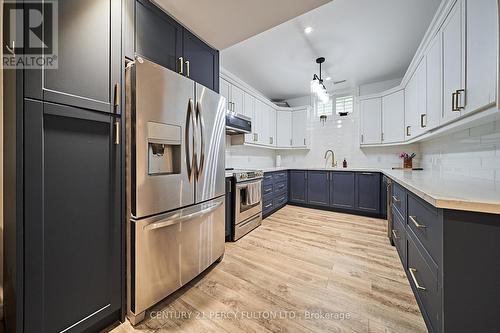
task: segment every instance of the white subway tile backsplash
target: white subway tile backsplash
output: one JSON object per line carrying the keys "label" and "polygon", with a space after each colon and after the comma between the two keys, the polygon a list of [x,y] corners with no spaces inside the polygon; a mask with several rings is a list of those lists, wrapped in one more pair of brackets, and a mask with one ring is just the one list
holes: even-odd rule
{"label": "white subway tile backsplash", "polygon": [[488,124],[475,127],[419,144],[422,157],[422,166],[427,169],[455,175],[460,175],[500,182],[500,135],[498,122],[493,122]]}

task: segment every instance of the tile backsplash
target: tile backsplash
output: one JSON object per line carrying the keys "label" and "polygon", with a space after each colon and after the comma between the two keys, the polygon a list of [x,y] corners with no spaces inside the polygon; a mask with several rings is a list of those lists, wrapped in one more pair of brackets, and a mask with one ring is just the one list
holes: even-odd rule
{"label": "tile backsplash", "polygon": [[239,145],[231,145],[231,137],[226,135],[226,168],[236,168],[241,169],[275,167],[275,152],[270,149]]}
{"label": "tile backsplash", "polygon": [[472,177],[496,182],[500,183],[500,122],[498,121],[464,130],[428,141],[420,143],[420,150],[423,156],[422,161],[422,166],[426,169],[446,174]]}

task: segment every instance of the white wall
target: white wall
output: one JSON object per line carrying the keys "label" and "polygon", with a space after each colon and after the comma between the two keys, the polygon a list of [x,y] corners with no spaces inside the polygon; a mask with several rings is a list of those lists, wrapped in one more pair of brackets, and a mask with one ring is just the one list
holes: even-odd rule
{"label": "white wall", "polygon": [[397,78],[399,79],[395,79],[377,82],[368,84],[360,85],[359,88],[359,95],[361,96],[379,93],[397,86],[401,83],[402,79],[403,78]]}
{"label": "white wall", "polygon": [[[341,166],[345,157],[350,167],[372,167],[383,168],[400,167],[402,162],[397,155],[402,151],[419,153],[419,145],[412,145],[400,147],[366,148],[361,149],[359,146],[359,131],[360,121],[358,104],[356,99],[353,113],[347,117],[329,116],[325,124],[321,124],[319,116],[315,115],[313,110],[308,123],[308,128],[311,134],[310,139],[310,150],[281,150],[276,153],[282,156],[282,166],[287,167],[325,167],[324,153],[330,148],[335,152],[337,163]],[[415,166],[418,165],[418,157],[415,161]],[[295,101],[288,101],[291,106]]]}
{"label": "white wall", "polygon": [[231,137],[226,135],[226,168],[245,169],[273,167],[275,167],[275,154],[274,150],[240,145],[231,145]]}
{"label": "white wall", "polygon": [[497,182],[500,187],[500,121],[496,121],[488,124],[467,129],[459,132],[421,143],[420,145],[423,155],[422,166],[426,169],[442,173],[465,176]]}

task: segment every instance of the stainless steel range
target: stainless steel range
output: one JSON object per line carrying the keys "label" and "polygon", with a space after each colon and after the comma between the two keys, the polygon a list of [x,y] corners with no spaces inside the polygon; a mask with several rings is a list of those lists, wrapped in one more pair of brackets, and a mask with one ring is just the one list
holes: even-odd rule
{"label": "stainless steel range", "polygon": [[234,208],[235,216],[233,228],[233,233],[232,237],[234,241],[238,240],[249,232],[261,225],[262,219],[262,195],[261,190],[262,184],[263,172],[256,170],[232,170],[235,181],[235,193]]}

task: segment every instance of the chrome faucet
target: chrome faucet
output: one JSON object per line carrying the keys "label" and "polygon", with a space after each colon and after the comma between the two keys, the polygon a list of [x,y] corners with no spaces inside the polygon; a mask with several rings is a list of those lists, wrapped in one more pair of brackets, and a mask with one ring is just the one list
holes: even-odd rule
{"label": "chrome faucet", "polygon": [[328,161],[328,153],[331,153],[332,157],[332,163],[331,167],[333,168],[337,166],[337,162],[335,160],[335,152],[334,154],[333,150],[327,150],[325,154],[324,159],[326,160],[325,163],[325,165]]}

